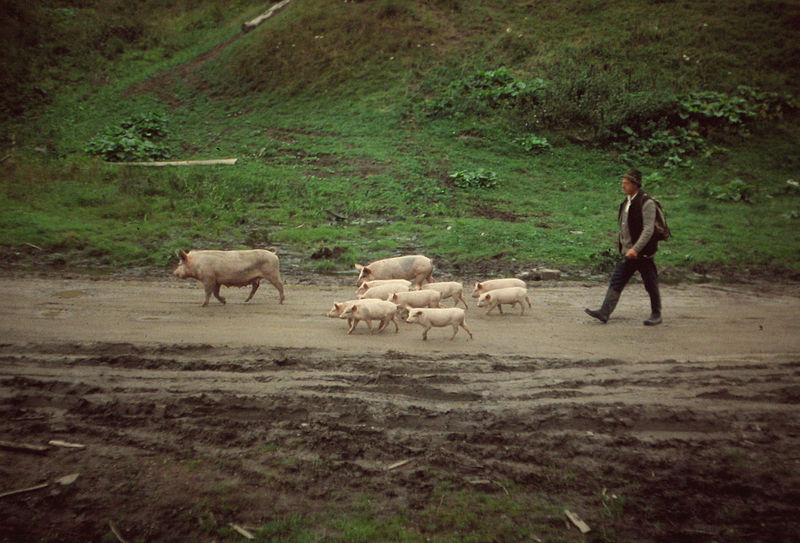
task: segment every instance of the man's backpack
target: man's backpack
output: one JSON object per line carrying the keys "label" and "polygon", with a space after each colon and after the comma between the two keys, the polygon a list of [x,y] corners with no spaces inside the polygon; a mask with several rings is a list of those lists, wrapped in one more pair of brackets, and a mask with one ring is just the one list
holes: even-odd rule
{"label": "man's backpack", "polygon": [[656,205],[656,210],[655,227],[653,237],[656,241],[667,241],[671,236],[671,232],[667,222],[666,214],[661,204],[656,199],[651,197]]}

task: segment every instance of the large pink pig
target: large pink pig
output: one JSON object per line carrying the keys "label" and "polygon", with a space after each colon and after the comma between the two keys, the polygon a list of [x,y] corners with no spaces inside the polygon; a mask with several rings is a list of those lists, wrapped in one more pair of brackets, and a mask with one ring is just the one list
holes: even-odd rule
{"label": "large pink pig", "polygon": [[205,289],[205,300],[202,306],[207,306],[212,293],[221,303],[226,304],[225,298],[221,297],[219,291],[221,286],[232,286],[241,287],[249,285],[253,288],[245,302],[253,298],[261,279],[266,279],[275,286],[280,295],[280,304],[285,300],[282,282],[280,281],[279,260],[274,252],[262,249],[238,250],[229,251],[207,250],[177,251],[181,261],[172,274],[181,279],[193,278],[201,282]]}
{"label": "large pink pig", "polygon": [[355,264],[355,268],[360,271],[357,283],[359,287],[365,281],[380,279],[408,279],[419,289],[425,280],[433,283],[433,262],[429,258],[422,255],[408,255],[379,260],[371,263],[366,266]]}

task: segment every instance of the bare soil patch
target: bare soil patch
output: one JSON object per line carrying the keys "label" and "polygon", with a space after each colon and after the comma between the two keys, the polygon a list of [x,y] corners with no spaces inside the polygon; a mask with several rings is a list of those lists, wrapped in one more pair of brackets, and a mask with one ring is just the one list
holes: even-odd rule
{"label": "bare soil patch", "polygon": [[[47,487],[0,498],[0,541],[117,541],[111,526],[127,541],[241,541],[230,523],[247,528],[263,541],[292,540],[291,519],[304,519],[318,541],[392,540],[391,532],[359,538],[331,519],[367,516],[377,525],[401,521],[413,540],[478,540],[481,533],[505,541],[795,541],[800,530],[800,384],[800,298],[796,287],[765,289],[738,285],[665,285],[665,324],[652,329],[641,326],[648,304],[641,284],[630,285],[609,325],[594,323],[581,309],[600,303],[604,284],[546,283],[530,286],[533,311],[486,315],[472,304],[466,319],[476,338],[434,329],[424,343],[420,328],[402,323],[400,331],[370,335],[363,324],[349,337],[344,322],[324,317],[332,302],[352,296],[351,278],[287,280],[285,305],[267,284],[250,303],[242,303],[248,291],[224,290],[229,304],[203,307],[200,285],[172,280],[62,279],[10,276],[0,279],[0,441],[41,445],[57,440],[86,445],[82,450],[54,445],[40,454],[0,448],[0,493],[49,483]],[[577,513],[592,529],[584,536],[565,519],[564,508]],[[64,487],[54,480],[78,472],[77,481]]]}

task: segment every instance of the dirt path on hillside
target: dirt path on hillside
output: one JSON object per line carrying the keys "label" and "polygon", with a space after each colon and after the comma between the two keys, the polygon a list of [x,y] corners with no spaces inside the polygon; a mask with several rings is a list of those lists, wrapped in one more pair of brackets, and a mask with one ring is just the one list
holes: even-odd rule
{"label": "dirt path on hillside", "polygon": [[[0,493],[49,484],[36,490],[0,497],[0,542],[116,540],[112,527],[128,541],[239,541],[231,522],[269,540],[355,541],[340,520],[368,517],[384,531],[368,540],[448,540],[557,541],[791,541],[800,531],[800,415],[800,293],[796,287],[764,288],[706,285],[664,286],[665,324],[650,329],[640,325],[649,308],[641,284],[630,285],[609,325],[592,322],[581,310],[600,303],[605,285],[554,282],[530,285],[533,310],[521,317],[517,309],[487,316],[472,304],[466,319],[475,339],[435,328],[423,342],[420,327],[401,323],[400,331],[370,335],[363,324],[348,337],[345,322],[325,317],[333,301],[352,297],[353,287],[333,279],[288,282],[283,306],[271,286],[265,284],[250,304],[242,303],[250,290],[222,289],[229,303],[201,308],[202,290],[196,283],[163,280],[0,278],[0,441],[47,446],[52,439],[82,444],[82,449],[54,446],[39,454],[0,447]],[[579,514],[593,530],[585,536],[564,519],[564,508]],[[66,487],[53,481],[72,472],[81,475]]]}

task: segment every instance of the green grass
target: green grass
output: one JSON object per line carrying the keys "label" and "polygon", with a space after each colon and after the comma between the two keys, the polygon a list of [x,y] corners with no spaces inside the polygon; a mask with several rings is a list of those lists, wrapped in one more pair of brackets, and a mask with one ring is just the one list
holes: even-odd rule
{"label": "green grass", "polygon": [[[592,268],[615,243],[619,177],[630,165],[614,146],[622,136],[619,126],[660,120],[676,94],[700,89],[732,93],[740,83],[773,92],[796,91],[800,68],[786,61],[798,47],[793,23],[800,15],[800,3],[751,2],[731,8],[727,3],[563,2],[538,6],[536,13],[515,3],[454,0],[411,4],[389,0],[373,3],[320,2],[292,5],[254,31],[237,38],[240,25],[264,7],[244,1],[173,6],[153,0],[154,18],[126,12],[124,6],[99,2],[60,19],[64,29],[49,41],[35,31],[26,42],[23,31],[62,12],[48,4],[19,10],[4,38],[26,61],[3,60],[2,68],[21,82],[15,97],[2,96],[15,114],[2,121],[0,155],[7,156],[0,179],[0,247],[21,265],[38,263],[95,268],[168,266],[177,249],[271,246],[296,255],[305,268],[325,272],[352,268],[353,263],[405,252],[425,252],[445,266],[495,258],[513,270],[530,263],[583,271]],[[726,151],[680,158],[678,168],[664,169],[661,157],[640,157],[646,189],[665,205],[675,238],[660,247],[659,264],[680,274],[718,270],[800,274],[800,195],[787,188],[787,181],[800,179],[800,127],[791,108],[783,119],[752,124],[749,136],[708,131],[709,144]],[[167,116],[165,143],[175,159],[238,157],[236,166],[155,169],[105,164],[84,152],[90,140],[110,126],[149,112]],[[432,115],[432,106],[454,82],[467,81],[478,71],[508,67],[517,81],[546,80],[547,94],[506,100],[490,108],[482,98],[455,96],[455,109]],[[736,178],[757,188],[753,201],[724,201],[714,195]],[[456,172],[492,172],[495,187],[458,186],[450,175]],[[342,247],[342,256],[332,261],[311,261],[310,254],[323,247]],[[516,139],[546,140],[550,147],[529,153]],[[233,39],[199,64],[197,56]]]}

